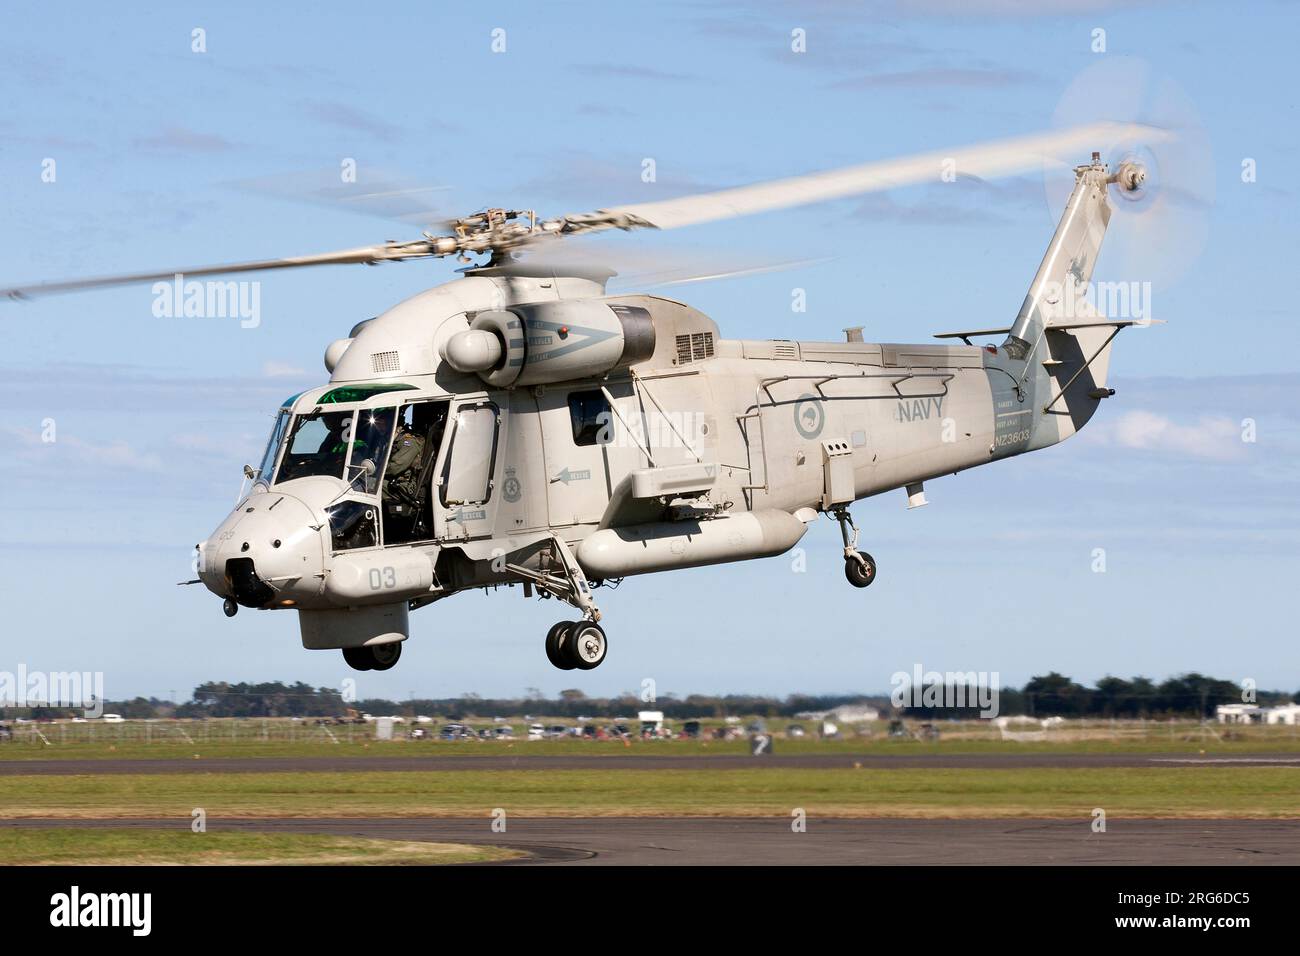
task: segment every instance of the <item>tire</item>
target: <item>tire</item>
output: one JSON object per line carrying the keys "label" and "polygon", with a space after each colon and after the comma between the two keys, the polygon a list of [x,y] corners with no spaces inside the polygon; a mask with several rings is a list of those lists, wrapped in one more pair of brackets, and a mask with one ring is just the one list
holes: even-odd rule
{"label": "tire", "polygon": [[371,669],[378,671],[385,671],[390,669],[398,663],[402,650],[402,642],[392,642],[384,644],[374,645],[367,648],[372,662]]}
{"label": "tire", "polygon": [[359,671],[367,671],[373,669],[373,661],[369,652],[369,648],[363,647],[343,648],[342,653],[346,663],[352,668]]}
{"label": "tire", "polygon": [[571,666],[584,670],[590,670],[600,665],[606,657],[608,645],[605,633],[598,624],[588,621],[579,621],[571,626],[568,632],[564,650],[571,661]]}
{"label": "tire", "polygon": [[572,670],[576,665],[570,661],[566,652],[568,645],[567,637],[569,630],[572,626],[571,622],[563,621],[552,626],[548,632],[545,641],[545,647],[547,658],[552,665],[561,670]]}
{"label": "tire", "polygon": [[859,557],[863,560],[845,559],[845,575],[850,584],[859,588],[867,588],[876,578],[876,565],[872,556],[865,552],[858,552]]}

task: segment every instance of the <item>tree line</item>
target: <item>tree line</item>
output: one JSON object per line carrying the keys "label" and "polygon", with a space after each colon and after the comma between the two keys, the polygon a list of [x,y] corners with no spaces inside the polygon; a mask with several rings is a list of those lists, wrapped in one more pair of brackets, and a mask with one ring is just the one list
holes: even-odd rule
{"label": "tree line", "polygon": [[[517,698],[485,698],[469,693],[456,698],[395,700],[375,698],[349,702],[338,688],[275,681],[254,683],[221,681],[201,683],[185,703],[142,697],[106,703],[104,709],[128,719],[174,718],[344,718],[364,713],[379,716],[425,715],[447,719],[531,715],[567,718],[634,718],[640,710],[657,710],[674,719],[756,716],[773,719],[831,710],[843,705],[875,706],[883,716],[899,715],[925,719],[974,718],[981,711],[972,688],[935,687],[932,699],[922,690],[916,705],[894,708],[888,696],[791,694],[783,698],[759,695],[718,695],[660,696],[651,704],[632,692],[606,698],[587,697],[578,689],[565,690],[556,698],[547,698],[534,689]],[[1089,687],[1056,672],[1034,677],[1021,687],[997,688],[997,714],[1009,716],[1099,718],[1211,717],[1219,704],[1243,702],[1243,688],[1236,683],[1191,672],[1159,682],[1144,677],[1122,678],[1107,676]],[[39,718],[78,717],[77,709],[35,707],[22,710],[0,708],[1,717],[25,716]],[[1254,701],[1264,706],[1300,700],[1300,695],[1258,690]],[[925,706],[926,700],[965,701],[967,706]]]}
{"label": "tree line", "polygon": [[[1146,677],[1123,678],[1108,676],[1098,680],[1093,687],[1085,686],[1062,674],[1052,672],[1033,678],[1020,688],[1001,688],[998,697],[998,715],[1038,717],[1103,718],[1212,717],[1220,704],[1241,703],[1250,697],[1260,706],[1270,706],[1300,700],[1300,693],[1293,695],[1276,691],[1252,691],[1248,695],[1240,684],[1195,673],[1178,675],[1158,683]],[[908,716],[935,718],[978,716],[979,706],[947,707],[906,707]],[[964,699],[953,692],[944,697],[946,686],[931,696],[940,700],[964,700],[969,704],[973,696],[967,687]]]}

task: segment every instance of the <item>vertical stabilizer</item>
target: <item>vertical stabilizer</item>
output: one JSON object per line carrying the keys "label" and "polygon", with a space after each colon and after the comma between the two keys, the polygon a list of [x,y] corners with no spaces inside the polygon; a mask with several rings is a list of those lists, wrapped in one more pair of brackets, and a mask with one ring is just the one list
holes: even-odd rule
{"label": "vertical stabilizer", "polygon": [[1043,336],[1045,326],[1054,316],[1089,307],[1085,295],[1112,212],[1107,199],[1108,172],[1095,153],[1093,163],[1076,168],[1076,183],[1060,222],[1012,327],[1005,346],[1011,354],[1025,358]]}

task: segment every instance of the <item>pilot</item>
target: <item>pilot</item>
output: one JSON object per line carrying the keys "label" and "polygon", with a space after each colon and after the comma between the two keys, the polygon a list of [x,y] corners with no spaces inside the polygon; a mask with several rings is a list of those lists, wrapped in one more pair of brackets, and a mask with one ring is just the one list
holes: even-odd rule
{"label": "pilot", "polygon": [[319,448],[318,455],[336,457],[345,457],[350,448],[361,443],[354,440],[352,419],[350,415],[338,414],[323,417],[328,431]]}
{"label": "pilot", "polygon": [[390,495],[395,488],[405,493],[405,497],[413,500],[417,497],[419,478],[419,465],[422,460],[425,443],[423,437],[413,430],[408,422],[402,421],[394,439],[391,452],[385,474],[385,494]]}

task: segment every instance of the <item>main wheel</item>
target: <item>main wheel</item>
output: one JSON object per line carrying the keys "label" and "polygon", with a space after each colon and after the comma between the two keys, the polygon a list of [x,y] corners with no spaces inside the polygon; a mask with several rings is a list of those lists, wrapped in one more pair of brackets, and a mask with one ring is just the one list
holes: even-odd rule
{"label": "main wheel", "polygon": [[871,555],[865,552],[858,552],[859,560],[852,558],[847,558],[845,562],[845,575],[850,584],[859,588],[864,588],[870,585],[876,578],[876,564]]}
{"label": "main wheel", "polygon": [[385,671],[395,666],[400,658],[402,650],[402,642],[392,642],[368,647],[372,663],[372,670]]}
{"label": "main wheel", "polygon": [[552,626],[546,635],[545,648],[547,657],[551,664],[557,668],[564,670],[572,669],[576,666],[569,658],[567,651],[569,645],[568,636],[572,623],[567,621],[562,621]]}
{"label": "main wheel", "polygon": [[368,648],[364,647],[343,648],[342,653],[346,663],[355,670],[364,671],[373,669],[373,663]]}
{"label": "main wheel", "polygon": [[593,669],[604,661],[607,651],[607,640],[603,629],[594,622],[584,620],[571,625],[567,637],[565,649],[574,667],[585,670]]}

